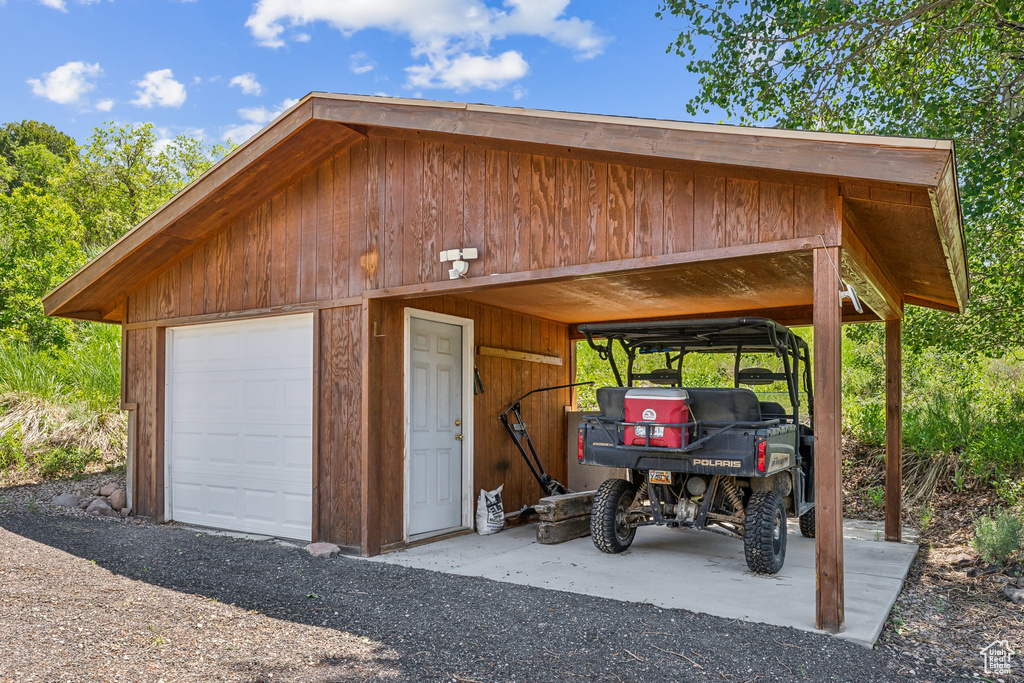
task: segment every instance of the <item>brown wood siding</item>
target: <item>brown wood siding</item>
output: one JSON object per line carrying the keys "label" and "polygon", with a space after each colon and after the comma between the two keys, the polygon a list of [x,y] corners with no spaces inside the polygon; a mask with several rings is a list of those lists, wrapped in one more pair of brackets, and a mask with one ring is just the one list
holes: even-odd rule
{"label": "brown wood siding", "polygon": [[471,144],[373,136],[346,148],[198,247],[168,269],[140,285],[129,296],[128,323],[347,298],[369,290],[443,281],[446,271],[437,254],[443,249],[474,246],[481,257],[470,265],[471,277],[727,247],[828,233],[827,217],[834,207],[834,188],[824,180],[817,186],[795,185],[773,176],[760,180],[487,149]]}
{"label": "brown wood siding", "polygon": [[[136,403],[137,419],[135,439],[134,487],[133,498],[135,514],[152,517],[162,513],[162,490],[157,497],[153,468],[156,458],[155,407],[154,400],[156,376],[152,371],[153,345],[155,337],[155,328],[127,330],[125,338],[126,347],[123,351],[126,357],[124,383],[125,399],[127,403]],[[160,508],[156,508],[158,498]]]}
{"label": "brown wood siding", "polygon": [[319,418],[317,422],[319,431],[318,482],[314,483],[318,500],[318,540],[351,547],[360,546],[361,451],[360,446],[360,397],[362,353],[361,310],[359,305],[320,311]]}
{"label": "brown wood siding", "polygon": [[[403,534],[404,440],[403,418],[404,308],[409,307],[474,319],[475,333],[474,344],[561,357],[563,365],[559,366],[477,355],[476,362],[485,390],[474,397],[474,497],[481,488],[490,490],[504,484],[503,495],[506,511],[539,501],[541,491],[497,417],[515,398],[535,388],[570,383],[570,342],[566,325],[459,299],[448,297],[382,302],[374,320],[384,336],[373,338],[373,348],[383,370],[380,383],[372,386],[371,405],[378,407],[371,413],[370,436],[370,457],[381,464],[380,503],[381,544],[401,543]],[[523,403],[524,418],[548,472],[564,483],[567,475],[567,462],[564,406],[571,403],[568,389],[534,395]]]}

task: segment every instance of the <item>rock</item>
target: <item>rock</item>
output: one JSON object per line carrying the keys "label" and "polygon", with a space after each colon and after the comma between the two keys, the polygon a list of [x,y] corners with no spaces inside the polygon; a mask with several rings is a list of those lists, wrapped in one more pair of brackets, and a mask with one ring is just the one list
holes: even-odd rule
{"label": "rock", "polygon": [[1002,591],[1006,598],[1015,604],[1024,604],[1024,589],[1014,587],[1013,583],[1009,583],[1004,586]]}
{"label": "rock", "polygon": [[120,510],[124,508],[126,504],[126,492],[122,489],[117,489],[109,496],[109,505],[116,510]]}
{"label": "rock", "polygon": [[967,553],[960,553],[949,558],[950,564],[961,567],[971,564],[975,561],[975,557]]}
{"label": "rock", "polygon": [[120,511],[120,515],[123,517],[127,517],[130,516],[131,512],[131,508],[127,507],[123,507]]}
{"label": "rock", "polygon": [[91,502],[92,502],[90,498],[87,498],[79,503],[78,507],[84,510],[85,509],[89,506]]}
{"label": "rock", "polygon": [[56,496],[50,501],[54,505],[64,507],[77,507],[79,504],[79,499],[74,493],[65,493]]}
{"label": "rock", "polygon": [[307,545],[305,549],[311,555],[315,557],[325,557],[329,558],[337,556],[341,550],[339,546],[329,543],[320,542]]}
{"label": "rock", "polygon": [[117,483],[110,483],[100,488],[98,494],[105,497],[109,497],[112,493],[120,488]]}
{"label": "rock", "polygon": [[82,500],[88,497],[89,495],[88,491],[84,488],[80,487],[75,490],[75,494],[78,499]]}
{"label": "rock", "polygon": [[101,495],[100,492],[100,488],[97,488],[93,490],[92,494],[93,496],[97,496]]}
{"label": "rock", "polygon": [[116,512],[108,505],[100,499],[95,499],[86,509],[86,513],[91,515],[118,516],[118,513]]}

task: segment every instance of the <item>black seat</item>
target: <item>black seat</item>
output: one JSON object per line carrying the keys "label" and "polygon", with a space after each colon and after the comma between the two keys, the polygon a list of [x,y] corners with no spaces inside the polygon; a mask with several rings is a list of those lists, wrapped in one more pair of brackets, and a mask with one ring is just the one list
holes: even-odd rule
{"label": "black seat", "polygon": [[628,390],[628,387],[601,387],[596,390],[596,396],[598,404],[602,417],[615,420],[624,420],[625,395]]}
{"label": "black seat", "polygon": [[764,419],[772,419],[789,417],[789,413],[787,411],[780,403],[768,401],[761,401],[760,406],[761,414]]}
{"label": "black seat", "polygon": [[685,388],[689,396],[688,406],[695,419],[716,422],[762,422],[761,405],[755,393],[748,389],[724,388]]}

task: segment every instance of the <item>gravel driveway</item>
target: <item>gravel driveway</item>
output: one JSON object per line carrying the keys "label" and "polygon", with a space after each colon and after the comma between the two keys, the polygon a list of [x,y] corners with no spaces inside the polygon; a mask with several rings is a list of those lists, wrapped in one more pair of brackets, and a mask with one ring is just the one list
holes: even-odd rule
{"label": "gravel driveway", "polygon": [[671,610],[362,561],[354,558],[316,559],[295,547],[202,534],[185,528],[72,516],[49,515],[38,512],[3,513],[0,523],[0,681],[347,681],[351,680],[498,681],[858,681],[949,680],[949,676],[879,651],[872,651],[825,636]]}

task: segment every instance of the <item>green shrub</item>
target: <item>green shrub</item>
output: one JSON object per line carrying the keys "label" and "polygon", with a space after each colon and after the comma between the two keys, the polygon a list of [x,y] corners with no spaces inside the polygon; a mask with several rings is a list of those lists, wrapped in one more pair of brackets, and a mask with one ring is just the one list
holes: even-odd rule
{"label": "green shrub", "polygon": [[23,468],[25,464],[24,451],[24,446],[22,436],[22,430],[21,425],[17,424],[6,431],[0,433],[0,474],[12,469]]}
{"label": "green shrub", "polygon": [[81,450],[69,447],[59,447],[44,451],[36,456],[38,460],[40,473],[45,477],[49,478],[59,476],[72,476],[84,472],[87,466],[102,459],[97,450]]}
{"label": "green shrub", "polygon": [[1024,520],[1011,510],[1005,509],[995,513],[994,517],[982,517],[975,523],[975,537],[971,544],[974,548],[985,561],[990,563],[1004,565],[1024,549]]}

